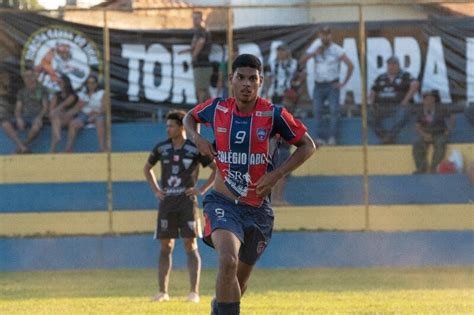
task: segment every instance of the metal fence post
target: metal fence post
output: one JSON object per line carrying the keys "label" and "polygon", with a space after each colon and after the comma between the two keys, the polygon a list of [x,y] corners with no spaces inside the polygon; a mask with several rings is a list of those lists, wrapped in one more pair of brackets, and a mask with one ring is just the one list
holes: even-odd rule
{"label": "metal fence post", "polygon": [[112,177],[111,134],[112,119],[111,118],[112,113],[111,109],[110,90],[110,37],[107,19],[107,10],[104,8],[103,13],[104,28],[103,26],[104,68],[104,83],[105,95],[104,99],[106,112],[106,125],[107,169],[107,199],[108,221],[108,229],[111,234],[113,231],[113,200]]}
{"label": "metal fence post", "polygon": [[365,22],[363,14],[363,5],[360,3],[358,7],[359,11],[359,49],[361,72],[361,87],[362,89],[361,94],[362,98],[361,103],[362,129],[363,170],[364,185],[363,199],[365,210],[365,230],[369,230],[370,228],[369,196],[368,169],[368,140],[367,117],[367,100],[366,67],[366,45]]}

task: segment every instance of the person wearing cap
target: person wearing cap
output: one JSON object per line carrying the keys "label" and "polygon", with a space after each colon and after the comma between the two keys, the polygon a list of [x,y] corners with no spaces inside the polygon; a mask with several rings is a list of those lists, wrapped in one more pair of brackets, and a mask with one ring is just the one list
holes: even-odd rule
{"label": "person wearing cap", "polygon": [[205,25],[202,12],[196,11],[192,13],[194,32],[190,48],[179,51],[179,54],[187,53],[191,53],[194,83],[198,103],[202,102],[210,97],[209,92],[209,88],[213,71],[212,65],[209,59],[209,56],[211,52],[212,44],[212,39],[211,34]]}
{"label": "person wearing cap", "polygon": [[[332,145],[336,144],[337,127],[339,119],[339,108],[340,90],[349,80],[353,71],[353,64],[344,52],[343,48],[332,41],[332,33],[330,28],[326,26],[319,31],[319,39],[314,42],[306,51],[305,55],[301,56],[300,63],[302,66],[313,57],[314,63],[315,82],[312,101],[313,105],[314,115],[316,119],[315,130],[316,141],[320,144],[326,143],[326,140],[323,139],[321,127],[323,107],[326,101],[329,103],[330,121],[327,136],[327,144]],[[344,80],[340,82],[340,66],[341,62],[345,63],[348,69]]]}
{"label": "person wearing cap", "polygon": [[[434,173],[437,167],[443,159],[445,155],[449,136],[454,128],[455,122],[455,116],[446,108],[442,107],[439,101],[439,97],[438,92],[429,90],[423,93],[423,100],[422,107],[419,112],[416,124],[416,131],[419,138],[413,143],[412,152],[416,167],[414,174],[420,174],[428,172]],[[433,153],[430,167],[428,167],[427,150],[430,145],[433,145]]]}
{"label": "person wearing cap", "polygon": [[401,69],[399,59],[395,56],[391,56],[387,61],[387,71],[376,78],[370,92],[368,102],[372,112],[369,123],[383,144],[394,144],[399,133],[408,122],[411,109],[410,104],[414,95],[417,91],[419,87],[419,82],[409,73]]}

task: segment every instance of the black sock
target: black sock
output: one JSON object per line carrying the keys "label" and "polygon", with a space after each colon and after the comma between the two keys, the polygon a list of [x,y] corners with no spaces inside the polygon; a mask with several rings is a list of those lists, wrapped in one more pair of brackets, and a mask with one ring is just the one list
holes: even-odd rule
{"label": "black sock", "polygon": [[218,311],[217,301],[215,297],[214,297],[211,302],[211,315],[217,315],[219,314]]}
{"label": "black sock", "polygon": [[219,302],[217,303],[218,313],[220,315],[239,315],[240,313],[240,302],[235,302],[225,303]]}

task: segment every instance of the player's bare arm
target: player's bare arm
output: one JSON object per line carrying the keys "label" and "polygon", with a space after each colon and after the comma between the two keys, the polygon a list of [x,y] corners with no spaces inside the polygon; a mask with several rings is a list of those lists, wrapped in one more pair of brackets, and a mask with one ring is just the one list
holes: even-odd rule
{"label": "player's bare arm", "polygon": [[266,196],[270,193],[272,188],[278,180],[285,176],[297,168],[301,165],[315,152],[316,148],[315,143],[307,133],[298,141],[298,142],[294,144],[297,148],[289,158],[288,160],[284,162],[281,166],[270,172],[261,177],[256,183],[256,190],[257,196],[262,197]]}
{"label": "player's bare arm", "polygon": [[403,99],[401,103],[403,105],[407,105],[419,88],[419,83],[417,80],[413,80],[410,84],[409,90],[408,91]]}
{"label": "player's bare arm", "polygon": [[144,167],[144,174],[146,179],[157,199],[162,200],[163,200],[165,196],[165,192],[160,188],[157,182],[155,174],[153,170],[153,165],[147,162]]}
{"label": "player's bare arm", "polygon": [[208,165],[211,169],[212,170],[210,175],[205,183],[200,187],[199,188],[195,187],[188,188],[185,192],[187,196],[196,195],[204,195],[213,185],[215,181],[216,173],[217,168],[215,162],[212,162],[212,163]]}
{"label": "player's bare arm", "polygon": [[22,116],[22,110],[23,106],[22,102],[18,100],[16,103],[15,110],[15,116],[17,128],[20,130],[24,130],[26,126]]}
{"label": "player's bare arm", "polygon": [[197,123],[191,112],[188,112],[183,120],[184,127],[188,136],[195,144],[199,151],[203,155],[208,156],[213,160],[217,154],[217,153],[211,143],[206,139],[199,134],[197,127]]}

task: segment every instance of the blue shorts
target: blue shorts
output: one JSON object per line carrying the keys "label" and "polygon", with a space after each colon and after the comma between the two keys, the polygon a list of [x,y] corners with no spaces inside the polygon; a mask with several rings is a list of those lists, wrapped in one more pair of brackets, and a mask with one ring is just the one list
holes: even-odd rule
{"label": "blue shorts", "polygon": [[266,248],[271,239],[273,227],[274,219],[273,211],[267,201],[259,208],[257,208],[243,204],[236,204],[233,200],[213,190],[205,196],[203,201],[205,224],[203,241],[208,245],[212,247],[211,233],[217,229],[223,229],[232,232],[238,237],[242,244],[239,254],[240,261],[250,265],[254,265]]}

